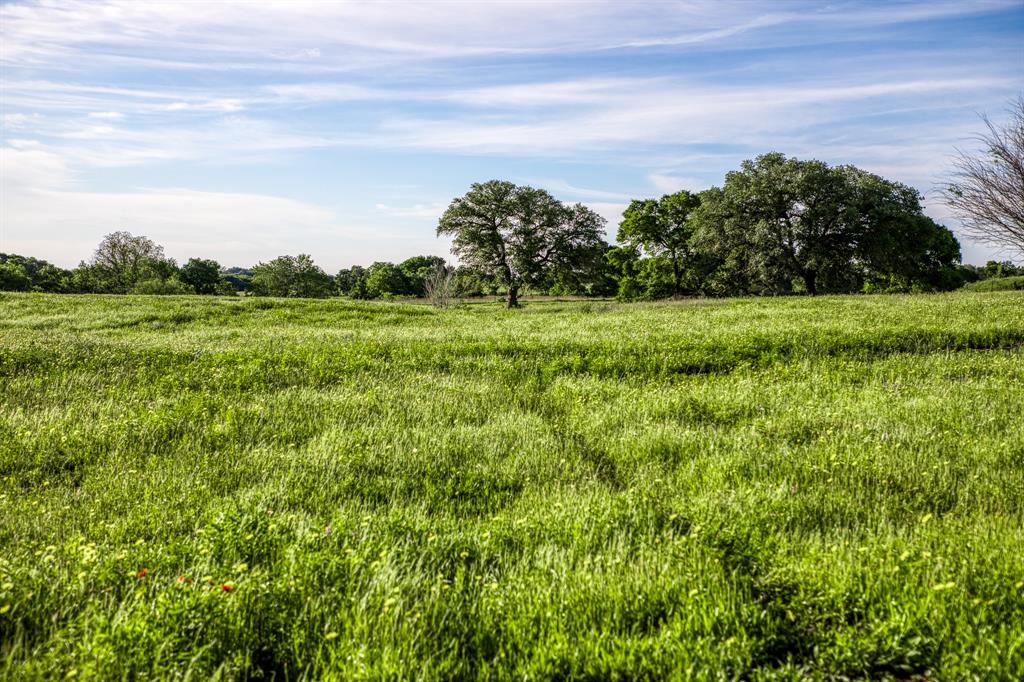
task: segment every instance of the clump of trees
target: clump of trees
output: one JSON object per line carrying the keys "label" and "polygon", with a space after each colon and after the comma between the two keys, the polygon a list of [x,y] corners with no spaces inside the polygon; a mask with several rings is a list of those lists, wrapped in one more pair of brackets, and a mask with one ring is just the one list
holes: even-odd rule
{"label": "clump of trees", "polygon": [[44,260],[13,254],[0,253],[0,291],[33,291],[53,293],[66,293],[74,291],[73,272],[51,264]]}
{"label": "clump of trees", "polygon": [[617,229],[617,246],[604,242],[605,220],[584,205],[562,203],[544,190],[497,180],[474,184],[466,194],[453,200],[439,221],[436,234],[453,237],[452,251],[462,263],[452,268],[439,256],[415,256],[397,264],[383,261],[342,269],[332,278],[306,254],[282,256],[249,268],[224,268],[212,259],[192,258],[180,267],[151,239],[122,231],[105,236],[91,259],[70,271],[24,256],[0,254],[0,289],[22,291],[275,296],[320,298],[337,295],[358,299],[425,298],[442,307],[457,298],[503,294],[509,307],[516,307],[522,293],[614,297],[624,300],[646,300],[679,296],[729,296],[950,290],[976,280],[1024,273],[1008,261],[979,268],[960,264],[960,247],[953,233],[923,214],[920,194],[910,187],[848,165],[837,166],[770,153],[744,162],[738,170],[728,173],[722,186],[697,193],[686,191],[630,202]]}
{"label": "clump of trees", "polygon": [[704,191],[693,214],[694,227],[690,245],[706,259],[707,271],[701,274],[709,293],[724,295],[744,294],[825,293],[850,293],[868,288],[945,290],[956,286],[956,267],[960,260],[960,247],[952,233],[923,214],[920,194],[914,189],[851,166],[831,166],[819,161],[803,161],[773,152],[743,163],[741,169],[728,174],[723,187]]}

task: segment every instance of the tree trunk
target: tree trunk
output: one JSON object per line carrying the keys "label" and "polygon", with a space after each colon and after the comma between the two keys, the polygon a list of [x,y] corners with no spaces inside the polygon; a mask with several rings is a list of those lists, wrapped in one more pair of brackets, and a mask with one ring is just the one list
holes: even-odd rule
{"label": "tree trunk", "polygon": [[673,296],[677,298],[680,294],[681,284],[681,274],[678,262],[678,259],[673,252],[672,258],[673,274],[674,278],[673,281]]}
{"label": "tree trunk", "polygon": [[817,275],[815,271],[805,271],[803,277],[808,292],[812,297],[817,295],[816,279]]}
{"label": "tree trunk", "polygon": [[511,309],[519,307],[518,298],[518,284],[511,284],[508,291],[507,308]]}

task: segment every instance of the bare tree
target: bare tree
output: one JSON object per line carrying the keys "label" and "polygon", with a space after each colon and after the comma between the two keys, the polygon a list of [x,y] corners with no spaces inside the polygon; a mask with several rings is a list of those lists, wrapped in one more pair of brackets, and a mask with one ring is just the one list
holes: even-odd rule
{"label": "bare tree", "polygon": [[454,269],[440,262],[432,268],[424,278],[424,286],[427,299],[436,307],[445,308],[450,304],[454,288]]}
{"label": "bare tree", "polygon": [[988,130],[977,137],[983,148],[983,152],[972,154],[958,150],[951,183],[942,191],[946,202],[962,219],[962,232],[968,237],[1024,257],[1024,95],[1011,106],[1010,119],[1003,128],[994,124],[985,116],[981,117]]}

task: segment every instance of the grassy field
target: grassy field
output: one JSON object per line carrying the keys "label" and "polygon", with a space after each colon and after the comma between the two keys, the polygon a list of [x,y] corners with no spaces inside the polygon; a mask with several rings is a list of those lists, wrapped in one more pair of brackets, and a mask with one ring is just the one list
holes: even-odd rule
{"label": "grassy field", "polygon": [[491,303],[441,311],[414,305],[244,299],[17,295],[0,296],[0,677],[9,678],[289,679],[1021,679],[1024,667],[1024,291],[935,295],[700,301],[668,304],[534,303],[511,313]]}

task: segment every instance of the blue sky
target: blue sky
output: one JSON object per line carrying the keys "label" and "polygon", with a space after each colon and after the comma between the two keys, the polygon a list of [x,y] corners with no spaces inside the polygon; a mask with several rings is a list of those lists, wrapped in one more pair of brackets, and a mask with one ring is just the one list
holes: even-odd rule
{"label": "blue sky", "polygon": [[[628,200],[718,184],[742,160],[769,151],[860,166],[922,190],[928,213],[953,228],[957,225],[934,195],[956,147],[971,149],[982,111],[1001,121],[1009,101],[1024,91],[1024,0],[887,2],[501,2],[395,3],[67,0],[0,4],[3,121],[0,251],[29,254],[69,267],[88,257],[104,233],[122,229],[152,237],[180,262],[196,255],[243,267],[287,253],[308,252],[327,270],[426,253],[448,256],[448,243],[435,237],[436,221],[448,202],[475,182],[498,178],[545,187],[563,200],[584,202],[607,218],[610,238]],[[965,261],[982,262],[998,254],[964,241]]]}

